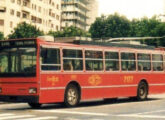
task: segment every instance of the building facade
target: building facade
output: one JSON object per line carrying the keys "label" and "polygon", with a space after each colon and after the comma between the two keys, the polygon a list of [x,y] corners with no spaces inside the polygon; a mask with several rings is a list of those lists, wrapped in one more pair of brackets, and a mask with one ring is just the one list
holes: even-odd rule
{"label": "building facade", "polygon": [[[62,19],[61,27],[62,29],[66,27],[71,26],[71,25],[82,29],[85,30],[87,30],[88,29],[90,24],[94,21],[98,14],[98,10],[95,10],[99,8],[98,7],[98,5],[94,7],[97,7],[95,8],[94,8],[92,4],[96,4],[97,2],[97,0],[62,0],[62,16],[61,21]],[[95,11],[95,14],[96,15],[92,16],[94,12]]]}
{"label": "building facade", "polygon": [[61,0],[0,0],[0,32],[3,32],[5,36],[6,36],[11,33],[11,32],[19,23],[24,22],[31,24],[44,31],[45,33],[51,30],[55,31],[60,30],[61,16]]}
{"label": "building facade", "polygon": [[89,12],[87,12],[87,16],[88,16],[87,22],[88,26],[87,27],[87,31],[89,29],[91,24],[95,22],[95,21],[98,16],[98,6],[99,8],[98,1],[96,0],[88,0],[89,4],[88,3],[87,7],[89,10]]}

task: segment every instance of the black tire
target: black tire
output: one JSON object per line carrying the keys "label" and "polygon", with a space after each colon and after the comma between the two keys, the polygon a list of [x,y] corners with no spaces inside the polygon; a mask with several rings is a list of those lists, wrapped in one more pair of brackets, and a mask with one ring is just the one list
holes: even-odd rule
{"label": "black tire", "polygon": [[28,103],[28,105],[32,108],[36,109],[41,108],[42,104],[36,103]]}
{"label": "black tire", "polygon": [[142,81],[142,82],[139,83],[137,93],[137,100],[142,101],[147,99],[148,93],[148,87],[146,83]]}
{"label": "black tire", "polygon": [[74,107],[78,105],[80,101],[80,93],[78,89],[75,85],[71,84],[66,88],[64,100],[64,104],[68,107]]}

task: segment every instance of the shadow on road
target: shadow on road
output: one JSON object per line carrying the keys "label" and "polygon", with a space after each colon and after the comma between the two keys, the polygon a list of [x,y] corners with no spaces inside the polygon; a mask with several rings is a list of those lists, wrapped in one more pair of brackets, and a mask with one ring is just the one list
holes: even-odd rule
{"label": "shadow on road", "polygon": [[[133,98],[124,98],[122,99],[111,99],[92,101],[85,101],[80,103],[77,107],[78,108],[85,107],[98,106],[107,105],[122,104],[126,103],[139,102],[144,102],[151,101],[162,100],[159,98],[150,98],[144,101],[139,101]],[[62,104],[44,104],[41,108],[37,109],[37,110],[56,109],[69,109],[67,108],[61,103]],[[28,106],[23,105],[22,107],[20,106],[18,107],[16,106],[12,108],[3,109],[6,110],[16,111],[29,110],[35,110],[31,108],[27,105]]]}

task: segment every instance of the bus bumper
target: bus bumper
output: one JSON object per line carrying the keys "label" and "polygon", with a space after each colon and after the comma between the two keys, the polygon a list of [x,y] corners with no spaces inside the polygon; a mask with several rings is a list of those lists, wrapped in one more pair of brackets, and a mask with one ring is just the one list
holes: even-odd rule
{"label": "bus bumper", "polygon": [[39,96],[10,96],[0,95],[0,101],[3,102],[15,102],[18,103],[16,102],[21,103],[38,103],[39,101]]}

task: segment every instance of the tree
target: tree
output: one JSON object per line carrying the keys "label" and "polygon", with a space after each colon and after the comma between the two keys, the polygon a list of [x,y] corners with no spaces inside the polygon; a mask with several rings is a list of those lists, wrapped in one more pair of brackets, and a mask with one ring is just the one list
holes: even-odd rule
{"label": "tree", "polygon": [[16,28],[14,28],[14,30],[8,37],[9,39],[22,38],[31,38],[39,36],[44,35],[44,33],[34,26],[30,25],[32,24],[28,24],[25,22],[18,24]]}
{"label": "tree", "polygon": [[4,40],[4,35],[1,31],[0,34],[0,40]]}
{"label": "tree", "polygon": [[62,31],[53,32],[55,31],[51,31],[47,34],[54,36],[55,37],[72,37],[79,36],[84,37],[88,37],[91,35],[89,33],[79,28],[72,26],[64,28]]}
{"label": "tree", "polygon": [[90,31],[92,37],[95,38],[113,37],[125,37],[130,36],[130,28],[131,30],[130,21],[124,16],[122,16],[116,13],[113,15],[109,15],[107,18],[104,16],[101,17],[96,19],[96,20],[91,26],[89,31]]}

